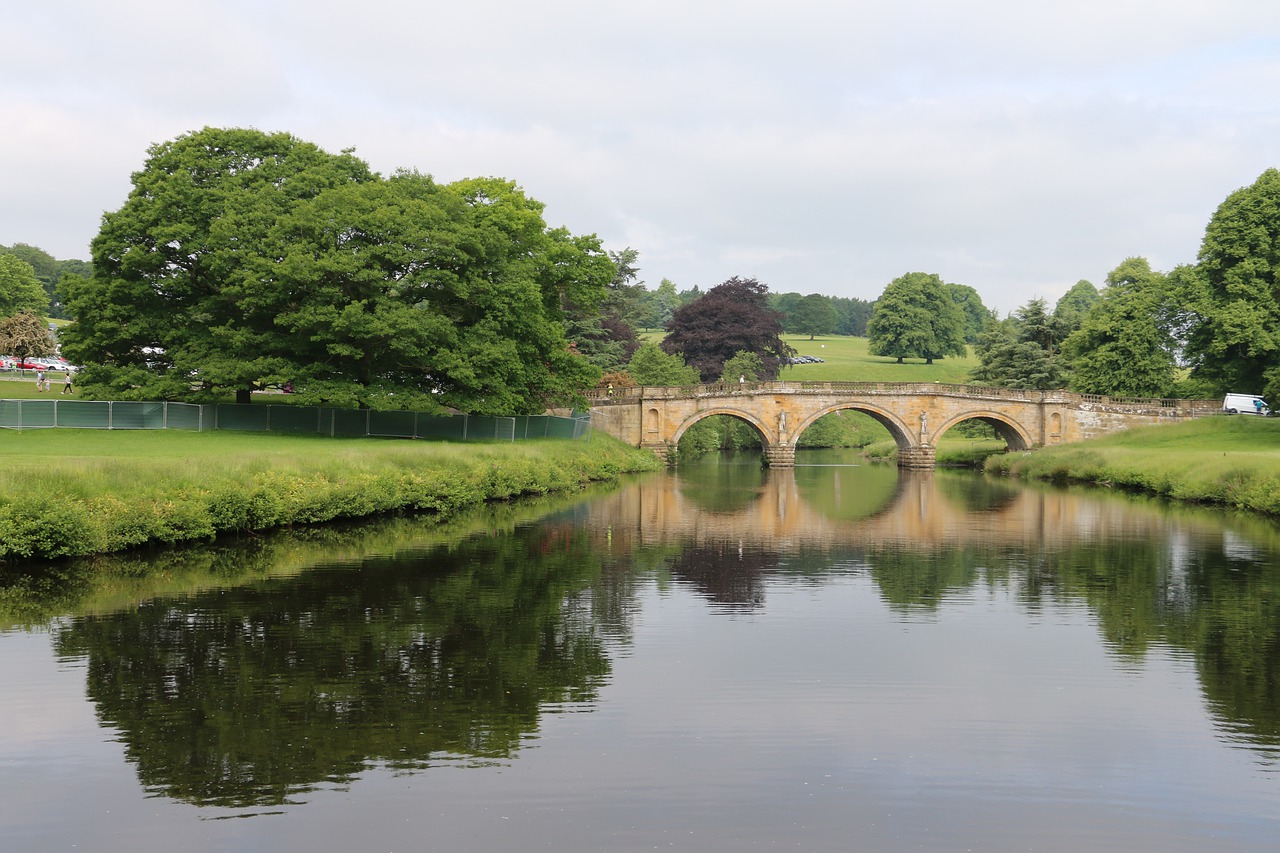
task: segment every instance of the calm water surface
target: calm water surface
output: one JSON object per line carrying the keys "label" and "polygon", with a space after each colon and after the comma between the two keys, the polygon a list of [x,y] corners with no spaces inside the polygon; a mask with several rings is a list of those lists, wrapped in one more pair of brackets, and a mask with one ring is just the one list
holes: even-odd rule
{"label": "calm water surface", "polygon": [[8,572],[0,606],[0,851],[577,851],[688,850],[1276,851],[1280,845],[1280,529],[1271,522],[1096,492],[1030,488],[953,472],[913,475],[810,452],[794,472],[760,470],[758,459],[721,460],[575,497],[494,508],[440,528],[412,519],[294,533],[180,552],[59,566],[55,573]]}

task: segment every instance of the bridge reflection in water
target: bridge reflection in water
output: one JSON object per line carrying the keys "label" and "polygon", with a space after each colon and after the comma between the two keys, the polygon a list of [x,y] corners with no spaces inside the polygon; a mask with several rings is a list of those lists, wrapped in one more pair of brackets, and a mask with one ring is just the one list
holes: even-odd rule
{"label": "bridge reflection in water", "polygon": [[597,546],[618,562],[604,581],[630,584],[636,567],[664,559],[673,581],[686,584],[721,609],[750,610],[764,606],[772,578],[802,575],[821,583],[823,576],[851,572],[869,575],[887,607],[901,612],[933,611],[949,600],[964,601],[975,586],[1003,587],[1032,612],[1048,602],[1088,608],[1109,651],[1123,662],[1139,663],[1156,646],[1180,650],[1193,658],[1206,703],[1226,739],[1254,750],[1271,769],[1280,768],[1280,607],[1280,529],[1270,520],[1151,500],[1112,500],[1097,490],[1029,486],[985,479],[968,473],[895,470],[891,467],[767,469],[741,465],[735,502],[714,508],[703,505],[701,489],[687,487],[688,472],[654,477],[590,504],[585,522]]}
{"label": "bridge reflection in water", "polygon": [[973,545],[1033,545],[1040,548],[1073,542],[1084,536],[1107,533],[1111,525],[1130,526],[1132,518],[1120,522],[1097,502],[1072,492],[1021,487],[945,472],[902,470],[891,466],[767,468],[737,465],[745,477],[756,479],[753,487],[739,484],[737,500],[708,507],[700,498],[695,476],[657,477],[598,501],[596,511],[613,520],[612,537],[633,537],[640,546],[678,539],[696,543],[729,540],[772,548],[863,546],[876,542],[927,551]]}

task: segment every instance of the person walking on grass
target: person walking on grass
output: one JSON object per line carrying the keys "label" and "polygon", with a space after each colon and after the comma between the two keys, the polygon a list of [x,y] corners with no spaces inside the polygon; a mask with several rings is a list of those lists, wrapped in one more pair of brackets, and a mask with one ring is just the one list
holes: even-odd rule
{"label": "person walking on grass", "polygon": [[44,390],[45,382],[45,374],[43,370],[37,370],[36,377],[36,383],[37,391],[39,392]]}
{"label": "person walking on grass", "polygon": [[74,394],[71,372],[68,370],[65,375],[65,379],[63,388],[61,392],[61,395]]}

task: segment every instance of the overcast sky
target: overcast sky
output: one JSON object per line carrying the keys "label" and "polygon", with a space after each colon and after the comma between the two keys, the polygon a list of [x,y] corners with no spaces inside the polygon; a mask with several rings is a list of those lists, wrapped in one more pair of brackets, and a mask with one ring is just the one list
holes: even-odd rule
{"label": "overcast sky", "polygon": [[0,244],[33,243],[60,258],[87,258],[103,212],[121,207],[149,146],[208,125],[289,132],[333,152],[349,147],[383,175],[407,166],[445,181],[488,174],[510,178],[546,204],[547,223],[598,234],[609,249],[636,248],[643,281],[707,288],[735,275],[757,277],[773,290],[873,298],[898,274],[923,270],[972,287],[1002,315],[1038,295],[1053,301],[1082,277],[1098,285],[1126,256],[1143,255],[1160,271],[1195,259],[1207,220],[1225,197],[1280,162],[1280,4],[1273,0],[1079,0],[1043,4],[1026,0],[777,0],[632,0],[413,2],[406,0],[51,0],[7,4],[0,32]]}

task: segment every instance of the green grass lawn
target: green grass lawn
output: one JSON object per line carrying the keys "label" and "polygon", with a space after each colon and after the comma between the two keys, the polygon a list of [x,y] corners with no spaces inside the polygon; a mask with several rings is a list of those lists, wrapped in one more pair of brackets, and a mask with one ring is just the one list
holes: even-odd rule
{"label": "green grass lawn", "polygon": [[818,336],[811,342],[807,336],[785,334],[782,339],[802,355],[814,356],[824,359],[825,363],[792,365],[783,369],[780,379],[794,381],[912,382],[938,382],[956,384],[968,383],[968,374],[978,366],[978,359],[970,353],[964,358],[949,357],[935,360],[931,366],[922,359],[906,359],[904,364],[898,364],[894,358],[868,355],[868,339],[842,336]]}
{"label": "green grass lawn", "polygon": [[47,392],[37,392],[36,387],[35,371],[29,369],[24,377],[19,373],[6,373],[0,377],[0,399],[46,399],[59,396],[64,384],[64,374],[60,372],[50,372],[46,374],[51,390]]}
{"label": "green grass lawn", "polygon": [[1033,452],[994,457],[988,461],[988,471],[1056,482],[1088,482],[1137,490],[1181,500],[1222,504],[1280,516],[1280,419],[1219,415],[1171,425],[1133,429],[1091,441],[1039,449]]}
{"label": "green grass lawn", "polygon": [[[969,373],[980,364],[971,351],[965,358],[950,357],[936,360],[931,366],[922,359],[907,359],[899,365],[894,358],[868,355],[868,339],[836,335],[818,336],[812,341],[806,335],[784,335],[782,339],[800,354],[823,358],[825,363],[792,365],[783,369],[780,379],[790,381],[914,382],[939,382],[953,384],[967,384]],[[645,330],[638,335],[644,341],[660,341],[664,334],[661,330]]]}

